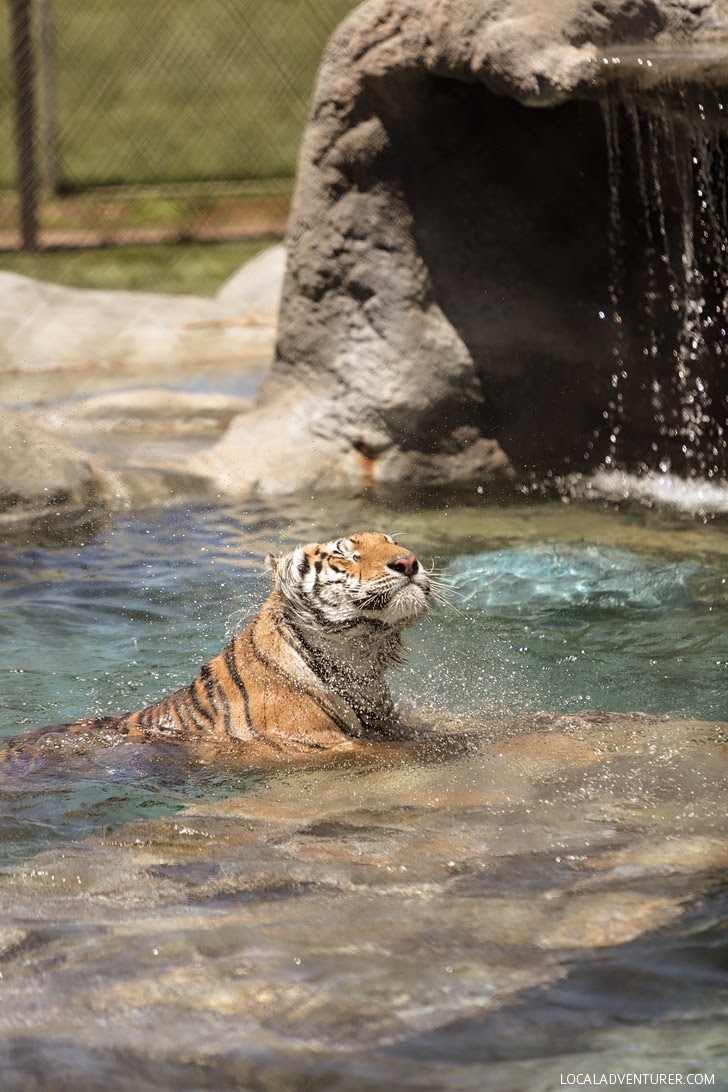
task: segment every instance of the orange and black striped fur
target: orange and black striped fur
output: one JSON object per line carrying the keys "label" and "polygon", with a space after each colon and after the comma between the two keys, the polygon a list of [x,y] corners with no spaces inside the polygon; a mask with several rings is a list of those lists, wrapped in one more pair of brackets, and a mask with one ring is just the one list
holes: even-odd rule
{"label": "orange and black striped fur", "polygon": [[358,739],[391,737],[397,731],[397,719],[384,673],[401,659],[401,634],[427,607],[431,583],[414,555],[385,534],[365,532],[322,544],[301,546],[285,556],[265,559],[275,584],[272,593],[250,625],[231,640],[221,653],[204,665],[191,684],[139,711],[48,728],[35,740],[54,750],[71,734],[120,739],[174,739],[228,748],[242,746],[259,758],[351,748]]}

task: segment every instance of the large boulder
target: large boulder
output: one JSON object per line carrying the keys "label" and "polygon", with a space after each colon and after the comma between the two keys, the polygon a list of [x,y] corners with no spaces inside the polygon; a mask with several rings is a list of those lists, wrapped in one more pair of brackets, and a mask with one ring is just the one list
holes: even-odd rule
{"label": "large boulder", "polygon": [[283,243],[268,248],[245,264],[223,283],[215,296],[217,303],[250,317],[251,322],[256,320],[262,325],[275,326],[277,319],[286,261],[286,251]]}
{"label": "large boulder", "polygon": [[[723,7],[689,0],[550,0],[540,4],[516,0],[367,0],[338,28],[325,51],[303,146],[287,241],[288,256],[275,362],[255,412],[234,423],[205,466],[220,483],[233,490],[290,490],[310,484],[336,486],[388,480],[444,480],[518,468],[541,470],[582,464],[584,453],[609,443],[605,418],[624,409],[610,393],[615,364],[616,287],[610,282],[614,223],[604,105],[631,91],[664,91],[670,80],[726,82],[720,54],[727,35]],[[642,359],[646,330],[625,322],[619,332],[624,358]],[[641,437],[655,415],[647,396],[631,421],[619,418],[623,437]],[[666,230],[674,255],[681,245],[682,213],[668,207]],[[621,146],[627,171],[637,180],[640,156],[627,132]],[[690,169],[691,141],[682,133],[673,145]],[[635,240],[630,261],[648,261]],[[657,158],[670,161],[667,135]],[[673,446],[684,444],[679,416]],[[655,115],[665,107],[655,95]]]}
{"label": "large boulder", "polygon": [[218,299],[144,292],[80,289],[40,281],[0,270],[0,381],[5,389],[11,377],[19,374],[28,389],[47,382],[49,376],[62,370],[77,371],[87,377],[95,372],[160,374],[158,370],[226,364],[242,366],[271,360],[281,276],[280,248],[276,247],[274,261],[259,255],[257,270],[248,271],[237,284],[228,282]]}

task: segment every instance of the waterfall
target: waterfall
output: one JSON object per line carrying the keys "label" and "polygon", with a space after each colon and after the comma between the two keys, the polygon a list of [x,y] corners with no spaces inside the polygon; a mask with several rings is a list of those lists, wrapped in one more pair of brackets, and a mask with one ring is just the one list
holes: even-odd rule
{"label": "waterfall", "polygon": [[671,98],[640,99],[625,94],[605,101],[602,106],[606,137],[609,198],[609,317],[613,327],[611,389],[603,420],[608,430],[607,468],[624,468],[627,450],[636,455],[638,467],[709,479],[724,476],[728,470],[726,423],[728,416],[728,376],[726,340],[728,291],[728,186],[728,127],[722,125],[724,104],[702,92],[699,102],[686,90]]}

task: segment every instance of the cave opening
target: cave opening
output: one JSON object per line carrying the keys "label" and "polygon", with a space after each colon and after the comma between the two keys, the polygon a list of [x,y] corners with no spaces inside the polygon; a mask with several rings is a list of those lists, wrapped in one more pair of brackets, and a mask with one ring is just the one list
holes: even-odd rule
{"label": "cave opening", "polygon": [[708,109],[695,89],[643,100],[620,90],[607,100],[575,100],[553,107],[528,107],[477,84],[446,77],[412,82],[379,108],[392,142],[391,169],[411,213],[415,242],[428,271],[435,299],[471,354],[483,394],[478,420],[483,433],[496,437],[516,468],[541,472],[556,469],[587,470],[601,465],[660,469],[711,476],[726,472],[725,431],[728,378],[724,357],[728,219],[726,195],[726,142],[716,96]]}

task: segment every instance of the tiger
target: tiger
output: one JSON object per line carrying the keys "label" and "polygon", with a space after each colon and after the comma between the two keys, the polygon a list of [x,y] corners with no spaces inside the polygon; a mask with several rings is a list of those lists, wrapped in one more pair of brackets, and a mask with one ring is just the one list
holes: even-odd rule
{"label": "tiger", "polygon": [[64,746],[69,735],[136,740],[179,740],[221,748],[244,748],[263,761],[283,756],[345,752],[369,740],[395,739],[402,728],[384,673],[403,660],[403,632],[428,610],[432,584],[418,558],[389,535],[368,530],[327,542],[302,544],[283,556],[267,555],[264,566],[272,579],[272,591],[251,623],[229,641],[219,654],[203,665],[190,684],[137,711],[83,720],[39,730],[37,737],[45,749]]}

